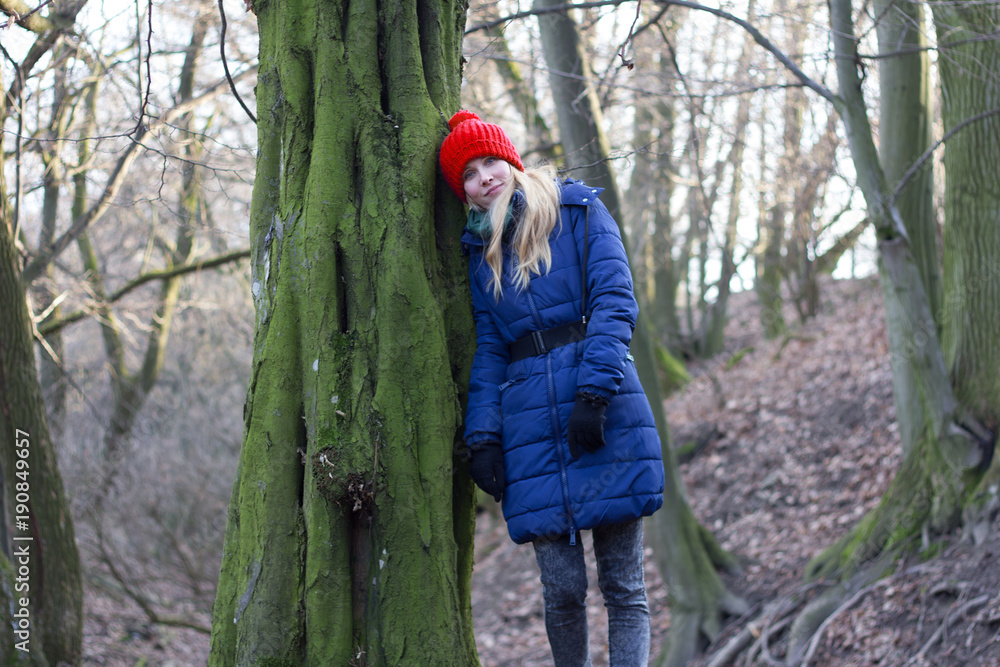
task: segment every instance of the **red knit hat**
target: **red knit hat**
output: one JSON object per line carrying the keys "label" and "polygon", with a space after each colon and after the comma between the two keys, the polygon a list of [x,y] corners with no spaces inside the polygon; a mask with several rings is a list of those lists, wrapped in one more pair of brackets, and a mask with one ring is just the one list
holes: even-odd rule
{"label": "red knit hat", "polygon": [[466,110],[460,110],[449,120],[450,134],[445,138],[440,151],[440,164],[448,185],[462,201],[466,202],[462,173],[469,161],[478,158],[492,156],[504,159],[523,173],[524,168],[517,150],[500,127],[483,121],[473,112]]}

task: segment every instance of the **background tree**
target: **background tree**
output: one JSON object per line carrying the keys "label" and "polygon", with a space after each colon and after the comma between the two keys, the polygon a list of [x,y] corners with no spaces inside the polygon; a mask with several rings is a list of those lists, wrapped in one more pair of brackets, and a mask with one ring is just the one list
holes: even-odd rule
{"label": "background tree", "polygon": [[[877,24],[879,59],[878,64],[880,91],[878,102],[883,113],[879,113],[879,153],[887,180],[898,192],[896,202],[920,271],[936,331],[940,336],[941,282],[939,232],[933,198],[934,190],[933,160],[925,160],[922,167],[899,189],[902,177],[932,145],[931,79],[927,37],[919,26],[924,25],[926,12],[922,3],[893,4],[880,2],[874,5],[879,17]],[[912,376],[905,355],[893,354],[896,413],[919,415],[922,408],[917,383]],[[920,419],[904,419],[899,421],[903,451],[908,452],[914,448],[919,435],[914,429]]]}
{"label": "background tree", "polygon": [[[28,536],[30,610],[36,634],[36,656],[30,658],[41,663],[78,662],[82,647],[82,592],[80,562],[71,517],[50,434],[35,362],[27,288],[16,244],[20,226],[8,199],[5,177],[0,172],[0,290],[6,315],[0,324],[0,456],[5,526],[14,526],[22,538]],[[19,92],[37,60],[41,58],[73,23],[81,3],[73,3],[32,20],[21,20],[20,25],[38,34],[26,58],[17,67],[14,81],[6,94],[0,94],[0,129],[6,124],[9,100],[23,100]],[[27,522],[13,522],[16,508],[11,506],[12,491],[27,488]],[[28,476],[17,476],[15,442],[29,438]],[[13,552],[12,536],[4,530],[0,568],[5,576],[13,572],[8,560]],[[6,623],[0,631],[0,647],[8,650],[14,644],[13,623]],[[2,583],[10,604],[14,603],[14,581],[5,578]],[[3,4],[0,9],[10,16],[24,7]],[[3,137],[0,137],[0,156],[4,156]],[[20,659],[4,650],[11,661]],[[0,77],[0,89],[6,90],[5,82]]]}
{"label": "background tree", "polygon": [[[879,263],[891,349],[908,367],[909,375],[917,384],[922,410],[898,414],[899,420],[910,420],[909,428],[918,436],[915,447],[907,452],[899,471],[879,505],[842,539],[812,561],[807,574],[811,577],[832,576],[836,584],[808,604],[791,627],[787,661],[796,665],[805,655],[814,632],[849,592],[883,574],[894,556],[907,547],[917,534],[939,534],[957,527],[964,508],[980,509],[985,505],[995,505],[995,494],[981,485],[996,474],[990,463],[996,436],[983,425],[996,418],[980,392],[977,412],[963,404],[949,377],[919,265],[911,251],[909,239],[877,152],[862,91],[853,13],[850,0],[830,4],[830,17],[839,86],[836,96],[798,71],[796,75],[836,107],[844,122],[858,181],[867,203],[869,217],[879,240]],[[956,330],[975,331],[983,324],[968,316]],[[989,62],[990,47],[977,54],[977,62]],[[948,151],[963,155],[962,146],[953,144]],[[790,69],[797,70],[786,57],[774,50]]]}
{"label": "background tree", "polygon": [[[650,318],[653,331],[658,343],[667,346],[673,353],[679,353],[682,347],[681,330],[677,301],[682,274],[686,261],[682,256],[674,257],[674,240],[678,233],[674,226],[671,204],[677,168],[673,153],[675,144],[673,137],[678,116],[673,99],[665,95],[672,87],[675,71],[673,61],[663,53],[659,57],[656,80],[643,82],[647,88],[659,83],[664,91],[664,97],[654,97],[641,93],[635,95],[636,118],[634,144],[637,148],[635,172],[645,176],[631,179],[626,199],[640,204],[628,209],[633,216],[634,260],[639,266],[637,289],[644,291],[651,306]],[[662,46],[654,37],[652,30],[637,39],[645,50]],[[664,39],[675,33],[678,26],[674,21],[665,31]]]}
{"label": "background tree", "polygon": [[[222,479],[230,472],[236,445],[220,445],[225,423],[237,421],[221,415],[171,413],[196,391],[190,387],[209,370],[239,378],[238,354],[216,355],[202,368],[180,370],[176,360],[198,353],[193,335],[185,351],[167,355],[165,332],[172,322],[184,335],[198,329],[202,338],[220,328],[190,316],[192,273],[240,259],[240,251],[205,258],[207,248],[224,249],[209,209],[233,211],[240,195],[229,147],[224,143],[238,133],[230,126],[210,137],[206,167],[199,134],[224,107],[205,104],[231,89],[226,81],[208,82],[190,66],[184,77],[185,44],[149,53],[142,28],[160,20],[195,23],[202,34],[188,55],[191,65],[215,26],[210,15],[194,22],[188,9],[152,8],[139,24],[143,50],[136,61],[118,15],[103,23],[105,6],[87,7],[81,2],[40,7],[22,23],[57,27],[28,44],[20,27],[4,33],[4,77],[8,86],[4,119],[4,198],[13,203],[3,221],[15,235],[15,270],[25,291],[29,331],[37,326],[43,387],[50,413],[66,425],[62,435],[38,440],[38,456],[49,445],[63,470],[67,504],[44,525],[76,531],[75,550],[83,551],[83,572],[87,585],[132,597],[146,611],[149,622],[199,627],[189,601],[213,594],[222,529],[213,518],[211,475]],[[106,385],[97,379],[108,367],[116,371],[134,363],[137,339],[155,338],[156,362],[169,391],[149,387],[152,409],[133,406],[130,431],[119,442],[139,437],[144,445],[119,462],[126,475],[116,489],[115,502],[96,512],[95,491],[104,493],[101,446],[112,404],[112,372]],[[226,181],[228,200],[198,203],[200,213],[175,226],[175,213],[184,210],[184,198],[170,194],[184,182],[177,164],[198,167],[205,178],[192,180],[200,192]],[[199,240],[188,246],[188,259],[157,267],[155,249],[172,247],[171,232],[146,223],[159,219],[186,234],[196,228]],[[59,556],[47,538],[49,552],[36,559],[46,565],[46,582],[55,587],[61,568],[81,559]],[[173,282],[173,318],[156,308],[156,291],[162,281]],[[101,358],[100,330],[116,329],[113,364]],[[201,409],[217,406],[227,392],[217,387],[200,400]],[[69,625],[54,629],[62,643],[79,641],[79,632]],[[81,612],[79,601],[52,604],[67,614]],[[240,290],[222,279],[217,283],[241,304]],[[200,305],[211,306],[213,286],[199,291]],[[225,313],[226,334],[233,343],[236,319]],[[55,497],[62,485],[39,481],[53,491],[32,501]],[[249,66],[234,75],[238,83],[254,72]],[[37,474],[41,480],[47,460],[40,458]],[[3,311],[18,308],[4,296]],[[31,8],[5,6],[26,16]],[[44,600],[40,588],[32,593],[33,601]],[[154,90],[161,74],[169,84]],[[139,108],[143,123],[128,115]],[[20,401],[31,392],[10,393]]]}

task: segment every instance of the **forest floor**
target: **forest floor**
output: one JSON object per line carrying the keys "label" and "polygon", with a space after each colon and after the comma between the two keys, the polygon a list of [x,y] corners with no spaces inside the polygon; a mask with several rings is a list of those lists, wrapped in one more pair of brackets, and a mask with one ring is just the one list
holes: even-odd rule
{"label": "forest floor", "polygon": [[[741,563],[742,575],[724,577],[729,588],[750,603],[756,617],[765,603],[784,596],[805,595],[803,573],[808,560],[838,539],[877,503],[899,464],[899,440],[894,418],[889,357],[880,290],[876,279],[825,283],[821,313],[803,325],[792,325],[792,335],[782,340],[764,341],[753,294],[733,295],[725,354],[688,367],[693,381],[666,402],[675,445],[699,440],[703,446],[680,468],[688,498],[695,515]],[[898,564],[895,573],[864,592],[825,628],[811,666],[901,665],[1000,665],[1000,522],[996,522],[991,539],[979,546],[963,543],[958,535],[938,540],[939,556],[929,559],[916,555]],[[496,513],[483,512],[478,521],[472,605],[480,657],[485,667],[539,667],[552,665],[543,624],[541,589],[531,545],[513,545]],[[138,607],[88,584],[84,664],[185,666],[206,664],[208,635],[188,629],[148,625]],[[662,647],[671,621],[666,590],[647,549],[646,574],[652,616],[654,657]],[[595,667],[607,666],[606,617],[596,583],[592,554],[588,554],[591,586],[587,605]],[[749,619],[731,619],[709,654],[742,629]],[[784,649],[777,631],[770,650],[777,660]]]}
{"label": "forest floor", "polygon": [[[742,575],[724,577],[729,588],[750,603],[755,618],[765,603],[786,596],[809,597],[802,580],[807,562],[838,539],[877,504],[900,462],[899,439],[894,414],[890,363],[880,287],[875,279],[825,283],[822,293],[822,313],[800,326],[793,313],[786,313],[792,335],[780,340],[764,340],[753,294],[734,294],[725,354],[688,367],[693,381],[666,402],[675,447],[698,441],[700,449],[680,470],[694,514],[741,563]],[[980,546],[962,543],[958,535],[938,540],[939,555],[931,560],[918,554],[898,563],[894,573],[871,587],[826,627],[810,664],[815,666],[906,665],[1000,665],[1000,520],[990,539]],[[532,547],[513,545],[500,521],[486,513],[479,522],[472,600],[481,662],[488,667],[540,667],[552,664],[544,629],[541,592]],[[645,565],[653,629],[652,656],[661,651],[671,621],[666,589],[647,548]],[[592,556],[588,554],[590,581],[588,608],[594,666],[607,665],[607,625]],[[732,619],[706,655],[716,651],[751,619]],[[784,648],[777,630],[769,654],[779,660]],[[769,664],[764,657],[752,664]]]}

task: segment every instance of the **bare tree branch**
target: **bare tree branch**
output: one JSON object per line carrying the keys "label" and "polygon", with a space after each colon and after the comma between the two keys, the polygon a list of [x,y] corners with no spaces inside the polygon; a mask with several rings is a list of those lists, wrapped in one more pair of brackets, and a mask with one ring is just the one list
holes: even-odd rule
{"label": "bare tree branch", "polygon": [[936,149],[957,133],[969,125],[973,123],[995,115],[1000,114],[1000,106],[986,111],[966,119],[949,130],[941,139],[936,142],[929,148],[907,169],[894,189],[891,196],[889,204],[893,205],[907,183],[912,179],[922,166],[931,156]]}
{"label": "bare tree branch", "polygon": [[[641,4],[642,0],[637,0],[636,14],[630,27],[628,36],[619,48],[618,55],[620,57],[622,65],[631,70],[634,65],[634,59],[626,58],[625,53],[626,47],[633,41],[635,34],[635,27],[641,15]],[[660,15],[662,17],[662,11]]]}
{"label": "bare tree branch", "polygon": [[[139,287],[153,281],[160,281],[169,279],[202,270],[211,269],[249,257],[250,249],[243,249],[208,259],[195,261],[168,269],[151,271],[143,274],[134,279],[107,297],[106,304],[114,303]],[[92,313],[91,309],[84,308],[72,312],[61,318],[44,323],[38,326],[38,333],[44,336],[59,330],[88,316]]]}
{"label": "bare tree branch", "polygon": [[[749,33],[757,43],[770,53],[807,87],[832,103],[836,100],[836,95],[827,88],[807,75],[790,58],[749,22],[725,11],[686,0],[656,0],[658,4],[666,7],[677,6],[699,11],[703,11],[737,24]],[[492,28],[503,23],[531,16],[568,11],[574,9],[581,9],[606,6],[618,6],[628,0],[599,0],[599,1],[560,5],[552,7],[520,12],[475,26],[466,30],[465,35],[478,31]]]}
{"label": "bare tree branch", "polygon": [[[806,87],[802,82],[797,83],[774,83],[745,86],[716,93],[695,93],[689,90],[684,93],[674,93],[617,83],[604,83],[600,84],[610,89],[632,91],[644,95],[667,98],[682,97],[689,99],[709,99],[729,97],[762,91],[780,90],[790,88]],[[533,62],[493,53],[488,55],[480,55],[484,59],[514,63],[546,73],[553,73],[559,76],[576,79],[583,79],[581,75],[570,72],[561,71],[546,67]]]}
{"label": "bare tree branch", "polygon": [[686,0],[657,0],[659,4],[666,6],[679,6],[698,11],[703,11],[737,24],[749,33],[756,43],[769,52],[797,78],[807,87],[811,89],[829,102],[834,103],[837,96],[827,88],[807,75],[782,51],[749,22],[725,11]]}
{"label": "bare tree branch", "polygon": [[507,22],[523,18],[553,13],[565,12],[575,9],[585,9],[606,6],[618,6],[632,0],[597,0],[597,1],[578,3],[573,3],[550,7],[523,11],[471,27],[465,31],[465,36],[478,31],[490,29]]}
{"label": "bare tree branch", "polygon": [[32,10],[23,0],[0,0],[0,10],[12,18],[17,25],[36,33],[41,34],[51,30],[56,26],[49,18],[38,15],[37,11],[52,1],[48,0]]}
{"label": "bare tree branch", "polygon": [[114,563],[122,561],[121,557],[116,554],[109,553],[104,543],[103,533],[99,533],[99,539],[100,559],[108,569],[112,577],[119,585],[121,591],[141,608],[150,623],[165,626],[188,628],[206,634],[211,634],[211,628],[191,619],[179,617],[161,616],[155,609],[153,604],[138,588],[132,585],[132,579],[116,567]]}
{"label": "bare tree branch", "polygon": [[48,247],[39,249],[39,254],[29,262],[22,273],[22,283],[28,285],[43,272],[46,266],[86,229],[102,216],[111,206],[112,202],[123,185],[131,165],[144,147],[142,142],[153,130],[169,123],[182,114],[217,96],[227,89],[225,82],[218,82],[202,94],[186,102],[173,107],[148,125],[143,125],[137,136],[130,136],[131,143],[117,162],[99,200],[85,214],[74,221],[70,228]]}
{"label": "bare tree branch", "polygon": [[239,94],[237,90],[229,69],[225,51],[225,42],[227,27],[227,20],[223,5],[223,0],[218,0],[218,4],[221,20],[220,51],[221,58],[226,78],[228,81],[232,92],[243,109],[251,120],[256,124],[257,120],[256,116],[252,113]]}
{"label": "bare tree branch", "polygon": [[[63,34],[71,30],[75,22],[76,16],[87,0],[72,4],[66,13],[54,15],[52,20],[44,18],[49,28],[43,31],[37,31],[39,35],[20,64],[15,66],[17,73],[7,94],[9,100],[15,100],[20,97],[22,88],[35,64],[46,54]],[[26,7],[21,0],[0,0],[0,11],[8,12],[7,8],[9,5]]]}

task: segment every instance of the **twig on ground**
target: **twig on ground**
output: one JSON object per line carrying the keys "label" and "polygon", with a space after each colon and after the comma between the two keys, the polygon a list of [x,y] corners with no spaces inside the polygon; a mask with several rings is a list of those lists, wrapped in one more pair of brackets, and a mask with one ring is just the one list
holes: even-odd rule
{"label": "twig on ground", "polygon": [[1000,631],[999,629],[990,640],[981,644],[981,645],[972,651],[971,655],[976,655],[981,652],[985,650],[992,644],[1000,640]]}
{"label": "twig on ground", "polygon": [[905,663],[907,665],[914,664],[920,659],[924,657],[931,647],[933,647],[945,634],[951,626],[958,618],[962,617],[972,609],[985,605],[991,598],[987,595],[983,595],[962,604],[958,609],[947,614],[941,624],[934,633],[921,648],[918,653]]}
{"label": "twig on ground", "polygon": [[770,650],[770,639],[773,634],[781,631],[788,627],[794,620],[795,616],[790,613],[776,622],[767,624],[758,642],[760,644],[761,656],[767,663],[773,667],[783,667],[784,663],[773,656]]}
{"label": "twig on ground", "polygon": [[[801,606],[802,600],[793,595],[782,599],[769,611],[762,613],[760,618],[764,621],[760,634],[743,660],[743,664],[749,667],[753,664],[758,651],[766,663],[774,667],[780,667],[783,663],[775,659],[771,653],[769,642],[772,635],[788,626],[794,619],[793,613]],[[774,621],[780,617],[780,621]]]}
{"label": "twig on ground", "polygon": [[840,614],[849,609],[859,602],[867,593],[877,588],[886,586],[889,582],[893,580],[893,577],[887,577],[876,582],[859,590],[825,619],[820,625],[814,633],[809,643],[807,650],[800,667],[807,667],[818,647],[821,641],[824,632]]}
{"label": "twig on ground", "polygon": [[753,642],[754,636],[749,626],[747,626],[728,642],[715,656],[708,665],[708,667],[723,667],[732,663],[743,650]]}

